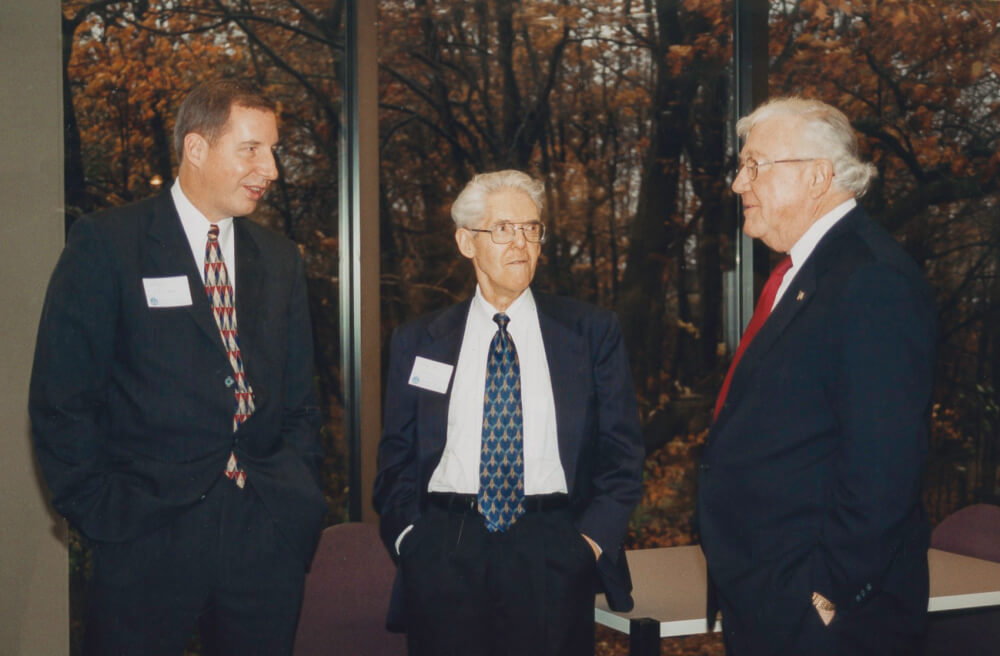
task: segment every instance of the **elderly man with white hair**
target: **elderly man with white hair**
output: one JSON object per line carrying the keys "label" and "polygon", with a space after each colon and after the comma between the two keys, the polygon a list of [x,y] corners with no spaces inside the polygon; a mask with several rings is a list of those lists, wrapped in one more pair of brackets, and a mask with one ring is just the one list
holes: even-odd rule
{"label": "elderly man with white hair", "polygon": [[742,199],[745,233],[785,256],[768,279],[721,389],[699,471],[698,526],[708,568],[709,620],[721,609],[727,653],[739,656],[766,654],[881,656],[916,653],[926,626],[928,523],[919,497],[927,445],[936,338],[936,313],[932,292],[912,258],[857,203],[876,171],[859,158],[857,140],[845,114],[822,102],[793,97],[772,100],[738,122],[737,131],[744,141],[733,189]]}
{"label": "elderly man with white hair", "polygon": [[451,207],[459,252],[471,262],[478,284],[472,298],[404,325],[393,335],[375,492],[383,540],[399,566],[389,616],[390,626],[406,626],[410,653],[431,656],[583,656],[594,653],[594,593],[603,590],[612,609],[631,609],[631,584],[622,547],[629,516],[641,495],[642,446],[632,380],[617,318],[613,313],[571,299],[547,295],[530,289],[546,230],[541,220],[543,185],[522,172],[509,170],[474,176]]}

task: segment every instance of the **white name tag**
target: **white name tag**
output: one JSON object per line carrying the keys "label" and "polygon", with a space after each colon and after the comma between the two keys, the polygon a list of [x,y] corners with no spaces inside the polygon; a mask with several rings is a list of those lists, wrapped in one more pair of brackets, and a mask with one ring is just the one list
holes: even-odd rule
{"label": "white name tag", "polygon": [[169,308],[193,305],[187,276],[170,276],[172,277],[142,278],[148,307],[153,308]]}
{"label": "white name tag", "polygon": [[409,380],[409,384],[418,387],[443,394],[447,391],[454,366],[444,363],[417,356],[414,361]]}

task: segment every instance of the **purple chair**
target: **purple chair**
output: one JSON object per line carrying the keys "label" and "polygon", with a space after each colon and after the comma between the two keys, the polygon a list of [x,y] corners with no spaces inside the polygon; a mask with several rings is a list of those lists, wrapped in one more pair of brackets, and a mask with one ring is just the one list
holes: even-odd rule
{"label": "purple chair", "polygon": [[331,526],[324,530],[310,571],[306,578],[303,602],[294,649],[294,656],[346,655],[355,656],[402,656],[406,654],[405,635],[388,633],[384,625],[395,572],[395,567],[381,542],[375,524],[347,523]]}
{"label": "purple chair", "polygon": [[[988,608],[968,611],[956,611],[932,614],[925,646],[924,656],[994,656],[1000,652],[1000,608]],[[932,548],[1000,563],[1000,506],[988,504],[976,504],[964,508],[947,517],[932,531],[931,544]]]}
{"label": "purple chair", "polygon": [[933,530],[931,542],[932,548],[1000,563],[1000,506],[988,504],[976,504],[964,508],[947,517]]}

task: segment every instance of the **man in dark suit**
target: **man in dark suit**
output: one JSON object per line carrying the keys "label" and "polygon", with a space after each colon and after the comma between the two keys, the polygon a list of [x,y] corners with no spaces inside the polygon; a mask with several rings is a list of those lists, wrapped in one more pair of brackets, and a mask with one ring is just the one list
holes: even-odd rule
{"label": "man in dark suit", "polygon": [[569,656],[594,653],[594,584],[601,585],[614,609],[631,608],[631,585],[622,547],[628,519],[640,497],[642,449],[632,382],[618,322],[612,313],[572,300],[531,291],[530,287],[546,229],[540,221],[544,186],[520,171],[503,171],[475,176],[452,205],[459,251],[472,262],[478,284],[473,298],[400,327],[393,336],[375,493],[383,540],[399,565],[389,624],[405,623],[411,654],[470,656],[491,654]]}
{"label": "man in dark suit", "polygon": [[319,480],[318,410],[312,377],[312,345],[303,267],[295,244],[245,219],[278,174],[272,152],[278,139],[275,107],[248,83],[222,80],[199,85],[184,101],[176,120],[175,145],[180,161],[178,179],[165,195],[79,219],[73,226],[49,286],[40,325],[30,391],[30,412],[37,456],[56,510],[84,535],[92,549],[85,640],[86,654],[181,654],[197,623],[207,653],[272,655],[291,652],[305,571],[312,556],[326,507]]}
{"label": "man in dark suit", "polygon": [[719,397],[700,468],[697,518],[709,576],[709,620],[720,608],[728,653],[739,656],[765,654],[886,656],[915,653],[925,627],[928,596],[928,526],[919,496],[927,444],[936,337],[936,314],[931,290],[910,256],[856,204],[876,170],[859,160],[857,141],[847,118],[839,110],[818,101],[788,98],[771,101],[737,124],[744,142],[733,190],[742,197],[745,233],[788,255],[767,283]]}

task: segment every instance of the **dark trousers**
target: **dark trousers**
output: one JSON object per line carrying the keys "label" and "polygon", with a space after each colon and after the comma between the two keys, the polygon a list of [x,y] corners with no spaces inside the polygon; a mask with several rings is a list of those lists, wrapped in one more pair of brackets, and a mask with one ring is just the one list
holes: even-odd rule
{"label": "dark trousers", "polygon": [[305,567],[288,547],[252,487],[252,480],[243,491],[222,477],[203,501],[154,533],[126,543],[96,543],[92,550],[92,571],[88,590],[84,653],[88,656],[181,656],[197,624],[200,630],[205,654],[281,655],[291,653],[302,595]]}
{"label": "dark trousers", "polygon": [[400,559],[403,575],[409,654],[424,656],[583,656],[594,654],[594,585],[596,570],[594,552],[574,527],[567,510],[549,510],[527,513],[504,533],[489,533],[478,514],[430,507],[402,541]]}

